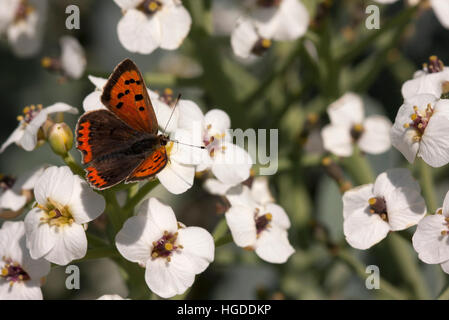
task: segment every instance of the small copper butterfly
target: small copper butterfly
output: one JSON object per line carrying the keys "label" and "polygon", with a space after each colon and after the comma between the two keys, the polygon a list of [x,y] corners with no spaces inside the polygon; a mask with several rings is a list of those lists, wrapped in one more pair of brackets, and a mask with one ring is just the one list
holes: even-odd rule
{"label": "small copper butterfly", "polygon": [[153,177],[167,165],[168,157],[165,147],[170,139],[164,134],[158,134],[158,122],[143,78],[135,63],[127,58],[117,66],[108,80],[103,90],[101,101],[108,108],[89,112],[81,116],[77,124],[76,133],[77,148],[82,154],[82,160],[86,167],[86,178],[93,188],[102,190],[113,186],[123,181],[127,183],[134,182]]}

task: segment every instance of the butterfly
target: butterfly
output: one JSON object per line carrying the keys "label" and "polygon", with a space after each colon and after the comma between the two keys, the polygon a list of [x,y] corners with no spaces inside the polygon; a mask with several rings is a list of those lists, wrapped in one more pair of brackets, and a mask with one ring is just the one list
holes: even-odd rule
{"label": "butterfly", "polygon": [[109,188],[122,182],[129,183],[151,178],[164,169],[168,161],[166,146],[170,138],[164,134],[158,134],[158,122],[143,78],[135,63],[128,59],[124,59],[114,70],[104,87],[100,101],[108,108],[88,112],[79,118],[76,128],[76,148],[82,153],[82,161],[86,166],[86,179],[93,188],[101,190]]}

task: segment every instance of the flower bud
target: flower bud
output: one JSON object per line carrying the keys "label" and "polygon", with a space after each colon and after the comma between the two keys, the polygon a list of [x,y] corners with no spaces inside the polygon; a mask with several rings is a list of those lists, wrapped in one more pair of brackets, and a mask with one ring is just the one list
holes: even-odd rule
{"label": "flower bud", "polygon": [[48,132],[48,141],[53,151],[58,155],[65,156],[72,147],[73,143],[73,134],[71,128],[65,123],[56,123],[51,126]]}

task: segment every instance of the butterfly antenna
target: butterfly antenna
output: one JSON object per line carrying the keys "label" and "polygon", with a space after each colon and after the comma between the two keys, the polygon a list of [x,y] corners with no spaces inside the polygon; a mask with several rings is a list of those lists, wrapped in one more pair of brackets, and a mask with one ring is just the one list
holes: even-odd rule
{"label": "butterfly antenna", "polygon": [[166,132],[166,131],[171,120],[175,110],[181,97],[181,94],[178,94],[178,95],[173,108],[169,118],[163,131],[165,134]]}
{"label": "butterfly antenna", "polygon": [[204,146],[199,146],[185,143],[170,139],[170,141],[183,145],[187,146],[194,147],[202,149],[206,149],[206,147]]}

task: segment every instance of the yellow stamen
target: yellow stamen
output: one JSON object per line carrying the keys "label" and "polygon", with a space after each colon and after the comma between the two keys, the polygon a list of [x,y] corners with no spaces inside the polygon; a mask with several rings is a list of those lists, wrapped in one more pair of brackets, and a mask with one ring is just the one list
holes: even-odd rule
{"label": "yellow stamen", "polygon": [[18,116],[17,117],[18,122],[19,121],[23,121],[24,119],[24,117],[20,115]]}
{"label": "yellow stamen", "polygon": [[436,213],[438,214],[442,214],[443,212],[441,208],[439,209],[438,209]]}
{"label": "yellow stamen", "polygon": [[173,95],[173,92],[171,88],[167,88],[164,90],[164,94],[167,95]]}
{"label": "yellow stamen", "polygon": [[266,213],[268,214],[265,214],[266,219],[269,221],[273,220],[272,219],[272,214],[270,213]]}
{"label": "yellow stamen", "polygon": [[159,6],[158,5],[156,2],[150,2],[148,6],[148,9],[153,12],[157,10]]}
{"label": "yellow stamen", "polygon": [[167,251],[172,251],[173,249],[173,245],[170,243],[166,243],[164,246]]}
{"label": "yellow stamen", "polygon": [[49,68],[51,65],[51,59],[48,57],[44,57],[43,59],[42,57],[41,64],[43,68]]}
{"label": "yellow stamen", "polygon": [[441,230],[441,235],[444,236],[448,233],[446,232],[448,231],[444,230],[442,232]]}
{"label": "yellow stamen", "polygon": [[25,114],[30,112],[30,107],[26,106],[28,107],[26,107],[23,109],[23,113]]}
{"label": "yellow stamen", "polygon": [[332,159],[329,157],[324,157],[322,160],[322,165],[324,166],[328,166],[332,163]]}
{"label": "yellow stamen", "polygon": [[407,129],[408,128],[410,127],[410,124],[408,123],[406,123],[402,126]]}
{"label": "yellow stamen", "polygon": [[271,47],[272,43],[270,39],[262,39],[261,44],[263,48],[267,48]]}
{"label": "yellow stamen", "polygon": [[364,131],[363,130],[363,126],[361,124],[357,124],[353,126],[353,129],[358,132]]}
{"label": "yellow stamen", "polygon": [[5,268],[2,268],[1,272],[2,276],[7,276],[8,274],[8,270],[5,266]]}
{"label": "yellow stamen", "polygon": [[413,114],[412,114],[410,118],[412,119],[410,120],[414,120],[413,121],[417,119],[417,114],[415,113]]}
{"label": "yellow stamen", "polygon": [[377,201],[377,199],[373,197],[374,198],[370,198],[368,201],[369,204],[371,205],[375,205]]}

